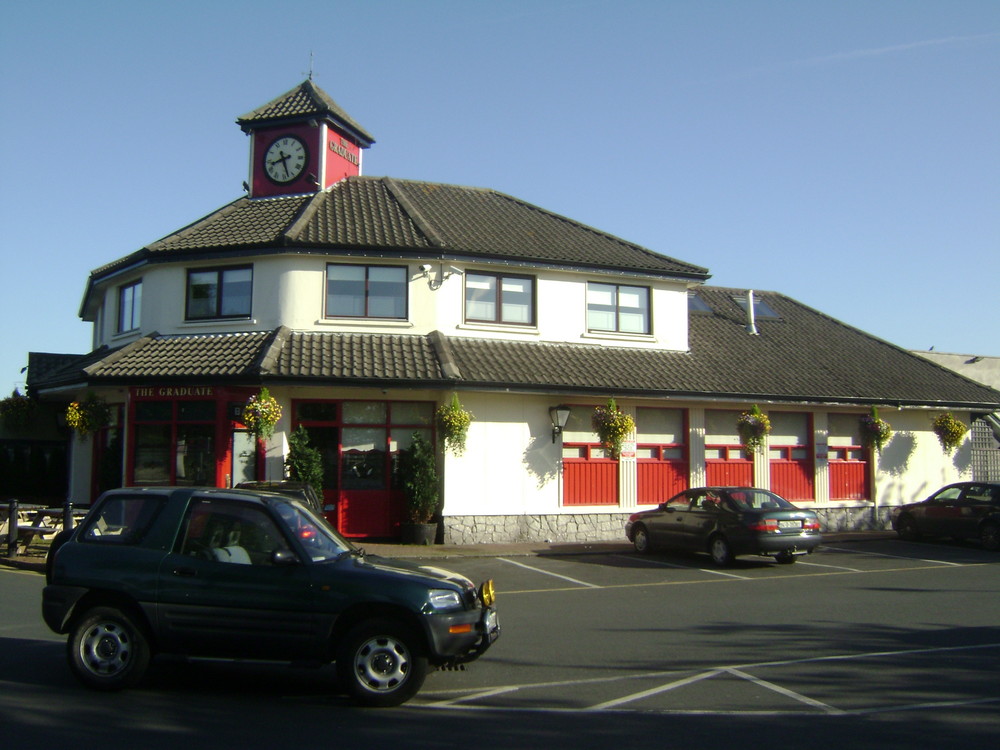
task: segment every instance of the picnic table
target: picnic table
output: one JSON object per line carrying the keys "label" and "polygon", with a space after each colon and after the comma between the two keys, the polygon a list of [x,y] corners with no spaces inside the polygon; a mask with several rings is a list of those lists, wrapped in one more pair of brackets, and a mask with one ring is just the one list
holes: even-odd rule
{"label": "picnic table", "polygon": [[70,528],[87,513],[86,509],[73,508],[69,503],[62,507],[51,507],[39,504],[25,503],[13,499],[5,503],[0,503],[0,539],[7,538],[7,556],[12,557],[23,553],[36,537],[50,538],[63,529],[67,512],[70,514]]}

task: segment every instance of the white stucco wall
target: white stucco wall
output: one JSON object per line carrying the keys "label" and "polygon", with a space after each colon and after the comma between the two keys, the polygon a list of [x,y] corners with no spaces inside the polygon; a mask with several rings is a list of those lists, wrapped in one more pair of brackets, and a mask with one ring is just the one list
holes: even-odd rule
{"label": "white stucco wall", "polygon": [[[460,267],[431,263],[429,277],[422,274],[419,261],[409,261],[409,308],[407,320],[325,319],[326,267],[331,258],[323,255],[294,254],[254,257],[253,262],[253,297],[251,318],[196,321],[185,321],[187,270],[238,264],[233,262],[206,261],[174,265],[149,265],[110,279],[96,292],[101,303],[93,316],[95,345],[119,346],[154,331],[163,335],[268,330],[284,325],[294,330],[425,334],[438,329],[447,335],[518,340],[581,343],[687,351],[688,345],[687,288],[683,282],[642,280],[628,283],[650,287],[652,332],[648,337],[586,332],[586,290],[588,281],[622,282],[621,277],[579,272],[525,271],[537,278],[536,295],[537,320],[535,326],[487,325],[464,322],[464,275],[446,270]],[[136,332],[116,333],[119,287],[142,278],[141,326]],[[510,267],[475,264],[475,270],[501,273],[510,272]],[[365,262],[361,259],[337,258],[338,262]],[[403,261],[386,260],[389,264],[405,265]]]}

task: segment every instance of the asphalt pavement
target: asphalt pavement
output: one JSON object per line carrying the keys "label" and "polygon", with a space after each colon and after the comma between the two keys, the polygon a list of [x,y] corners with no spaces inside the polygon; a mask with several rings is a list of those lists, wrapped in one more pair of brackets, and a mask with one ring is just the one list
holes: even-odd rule
{"label": "asphalt pavement", "polygon": [[[360,541],[355,543],[369,554],[392,558],[421,559],[446,559],[547,556],[571,556],[591,554],[610,554],[631,551],[633,546],[625,540],[618,541],[568,542],[517,542],[511,543],[458,545],[454,544],[408,545]],[[866,531],[823,533],[824,543],[847,541],[874,541],[897,537],[894,531]],[[0,565],[22,569],[44,572],[45,558],[36,554],[12,557],[0,556]]]}

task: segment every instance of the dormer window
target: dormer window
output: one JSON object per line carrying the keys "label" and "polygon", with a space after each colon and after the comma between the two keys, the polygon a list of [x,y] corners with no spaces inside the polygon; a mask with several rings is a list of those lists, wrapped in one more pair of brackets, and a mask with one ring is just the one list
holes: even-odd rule
{"label": "dormer window", "polygon": [[141,312],[142,282],[141,280],[118,287],[118,312],[116,333],[124,333],[138,329],[140,325]]}
{"label": "dormer window", "polygon": [[533,325],[535,313],[534,298],[534,279],[530,277],[469,272],[465,277],[465,319],[467,323],[487,323],[521,325]]}
{"label": "dormer window", "polygon": [[587,329],[592,332],[609,332],[633,334],[647,334],[651,333],[650,322],[650,293],[648,288],[622,285],[590,282],[587,289]]}
{"label": "dormer window", "polygon": [[405,319],[407,314],[407,271],[405,267],[328,264],[327,273],[326,317]]}
{"label": "dormer window", "polygon": [[252,266],[242,266],[214,269],[192,270],[188,272],[187,287],[186,320],[204,320],[222,318],[248,318],[251,314],[252,286],[253,273]]}

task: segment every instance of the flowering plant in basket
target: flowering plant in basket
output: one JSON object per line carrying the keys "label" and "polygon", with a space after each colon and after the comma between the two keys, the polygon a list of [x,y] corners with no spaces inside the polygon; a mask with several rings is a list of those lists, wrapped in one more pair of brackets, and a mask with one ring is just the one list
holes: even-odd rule
{"label": "flowering plant in basket", "polygon": [[452,393],[451,403],[439,407],[436,413],[438,427],[443,438],[447,449],[457,456],[461,455],[465,452],[467,433],[473,417],[472,413],[463,408],[456,393]]}
{"label": "flowering plant in basket", "polygon": [[599,406],[595,408],[592,417],[592,426],[609,457],[616,460],[620,458],[623,441],[635,430],[635,424],[632,417],[618,408],[615,399],[611,397],[605,406]]}
{"label": "flowering plant in basket", "polygon": [[860,428],[862,444],[866,447],[871,448],[880,453],[884,446],[888,441],[892,433],[891,425],[886,421],[879,418],[877,408],[873,407],[870,414],[865,416],[860,419]]}
{"label": "flowering plant in basket", "polygon": [[933,428],[943,448],[946,452],[950,453],[961,444],[968,429],[967,425],[953,416],[950,412],[946,412],[935,419],[933,423]]}
{"label": "flowering plant in basket", "polygon": [[771,424],[768,416],[761,411],[756,403],[750,410],[743,411],[737,419],[737,431],[739,435],[741,444],[747,454],[752,454],[761,450],[765,436],[771,432]]}
{"label": "flowering plant in basket", "polygon": [[67,408],[66,415],[67,425],[76,432],[81,439],[101,429],[109,424],[111,420],[111,410],[105,400],[92,393],[88,393],[84,400],[71,402]]}
{"label": "flowering plant in basket", "polygon": [[251,396],[245,405],[243,411],[242,422],[257,439],[267,439],[273,434],[275,426],[282,414],[282,410],[276,399],[272,397],[266,387],[262,387],[259,393]]}

